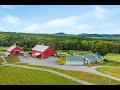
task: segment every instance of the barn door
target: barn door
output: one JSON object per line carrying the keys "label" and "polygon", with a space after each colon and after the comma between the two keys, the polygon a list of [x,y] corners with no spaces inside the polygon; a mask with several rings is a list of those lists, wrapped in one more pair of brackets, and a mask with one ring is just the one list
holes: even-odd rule
{"label": "barn door", "polygon": [[15,51],[15,55],[19,55],[21,53],[19,51]]}

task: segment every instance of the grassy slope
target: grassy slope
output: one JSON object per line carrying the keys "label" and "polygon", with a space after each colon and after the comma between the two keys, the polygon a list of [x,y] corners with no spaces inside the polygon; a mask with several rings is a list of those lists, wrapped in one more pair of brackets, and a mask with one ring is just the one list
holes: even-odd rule
{"label": "grassy slope", "polygon": [[4,55],[1,51],[0,54],[0,56],[3,56]]}
{"label": "grassy slope", "polygon": [[40,71],[31,70],[19,68],[13,67],[6,67],[0,66],[0,84],[3,85],[9,85],[7,84],[12,85],[51,85],[49,84],[56,85],[76,85],[79,84],[75,82],[66,78],[53,74],[48,72]]}
{"label": "grassy slope", "polygon": [[118,60],[120,61],[120,54],[108,54],[104,57],[107,59]]}
{"label": "grassy slope", "polygon": [[13,63],[20,62],[18,57],[16,56],[9,56],[4,58],[6,59],[8,63]]}
{"label": "grassy slope", "polygon": [[108,62],[101,61],[103,62],[97,63],[100,65],[107,66],[111,66],[120,67],[120,62],[118,61],[112,60],[108,60]]}
{"label": "grassy slope", "polygon": [[[43,66],[38,66],[26,64],[22,64],[22,65],[26,65],[35,67],[44,68],[50,69],[55,71],[63,73],[74,77],[88,82],[98,85],[108,85],[109,83],[109,79],[106,77],[105,77],[98,75],[86,72],[78,71],[68,70],[64,70],[51,67]],[[120,84],[120,81],[112,80],[111,79],[112,84],[116,84],[114,85]]]}
{"label": "grassy slope", "polygon": [[0,50],[5,50],[10,47],[0,47]]}
{"label": "grassy slope", "polygon": [[120,67],[114,68],[109,68],[105,67],[103,68],[96,68],[97,71],[110,75],[115,77],[120,78]]}
{"label": "grassy slope", "polygon": [[3,61],[4,62],[0,56],[0,64],[1,66]]}

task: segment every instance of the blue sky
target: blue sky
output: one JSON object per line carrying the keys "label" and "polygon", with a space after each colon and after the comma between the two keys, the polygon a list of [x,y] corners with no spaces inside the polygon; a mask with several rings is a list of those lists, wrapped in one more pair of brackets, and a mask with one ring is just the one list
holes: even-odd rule
{"label": "blue sky", "polygon": [[59,32],[63,32],[69,34],[74,34],[87,33],[96,34],[94,33],[101,34],[120,34],[120,5],[0,5],[0,31],[20,32],[31,33],[48,33],[50,34]]}

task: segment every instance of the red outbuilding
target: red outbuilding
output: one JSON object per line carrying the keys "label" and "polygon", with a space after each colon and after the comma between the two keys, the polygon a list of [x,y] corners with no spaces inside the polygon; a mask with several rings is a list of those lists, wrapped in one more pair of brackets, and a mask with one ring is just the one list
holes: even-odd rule
{"label": "red outbuilding", "polygon": [[23,50],[19,47],[15,45],[17,44],[15,44],[13,45],[6,50],[6,52],[7,50],[6,55],[19,55],[23,54]]}
{"label": "red outbuilding", "polygon": [[58,54],[57,53],[57,52],[49,46],[41,45],[37,45],[33,48],[32,49],[32,56],[40,58],[46,58],[50,56]]}

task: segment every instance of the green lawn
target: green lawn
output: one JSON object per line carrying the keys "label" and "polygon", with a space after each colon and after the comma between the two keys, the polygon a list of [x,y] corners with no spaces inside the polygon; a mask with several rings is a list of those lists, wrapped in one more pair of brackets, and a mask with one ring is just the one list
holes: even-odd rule
{"label": "green lawn", "polygon": [[5,50],[9,48],[10,47],[0,47],[0,51],[3,50]]}
{"label": "green lawn", "polygon": [[1,51],[0,54],[0,56],[3,56],[4,55]]}
{"label": "green lawn", "polygon": [[[72,76],[81,80],[82,80],[92,83],[96,85],[108,85],[109,83],[109,78],[94,74],[86,72],[80,71],[68,70],[64,70],[56,68],[45,66],[39,66],[27,64],[23,64],[21,65],[26,65],[34,67],[43,68],[51,69],[52,70],[66,74]],[[120,81],[112,80],[111,79],[111,84],[114,85],[118,85],[119,84],[120,86]]]}
{"label": "green lawn", "polygon": [[119,60],[120,62],[120,54],[116,54],[113,53],[109,54],[108,54],[103,58],[115,60]]}
{"label": "green lawn", "polygon": [[[89,51],[81,51],[73,50],[69,50],[70,53],[74,53],[81,54],[91,54],[93,52]],[[57,53],[67,54],[69,52],[64,52],[61,50],[60,50],[56,52],[59,52]]]}
{"label": "green lawn", "polygon": [[20,62],[18,57],[16,56],[7,56],[9,57],[5,57],[6,61],[9,63],[13,63]]}
{"label": "green lawn", "polygon": [[[78,83],[68,79],[61,76],[56,75],[48,72],[42,71],[38,71],[26,69],[19,68],[15,67],[11,67],[7,66],[6,67],[0,66],[0,85],[78,85]],[[80,86],[80,83],[79,84]]]}
{"label": "green lawn", "polygon": [[0,64],[1,66],[3,61],[4,62],[0,56]]}
{"label": "green lawn", "polygon": [[28,52],[32,52],[30,51],[24,51],[25,56],[26,55],[30,53]]}
{"label": "green lawn", "polygon": [[97,63],[100,65],[107,66],[111,66],[120,67],[120,62],[119,61],[111,60],[108,59],[108,62],[101,61],[103,62]]}
{"label": "green lawn", "polygon": [[97,71],[110,75],[115,77],[120,78],[120,67],[111,68],[105,67],[101,68],[96,68]]}

